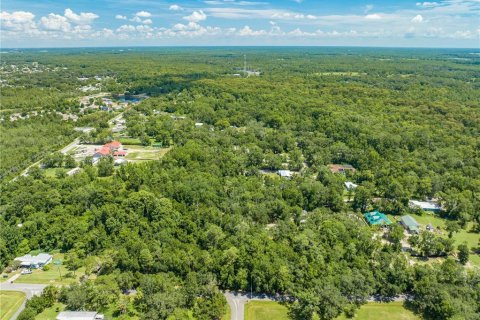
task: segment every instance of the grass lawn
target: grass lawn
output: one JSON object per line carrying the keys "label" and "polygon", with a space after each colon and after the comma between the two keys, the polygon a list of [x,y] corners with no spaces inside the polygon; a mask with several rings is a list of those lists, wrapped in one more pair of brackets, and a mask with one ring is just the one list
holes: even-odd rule
{"label": "grass lawn", "polygon": [[57,302],[52,307],[45,309],[42,313],[38,314],[35,318],[35,320],[51,320],[56,319],[56,317],[59,313],[65,309],[65,305]]}
{"label": "grass lawn", "polygon": [[[442,233],[446,238],[449,234],[445,230],[445,224],[447,220],[436,215],[431,213],[427,213],[423,215],[410,214],[423,228],[428,224],[432,223],[433,227],[436,228],[440,227],[442,229]],[[466,230],[462,229],[458,232],[453,234],[453,238],[455,241],[455,247],[466,241],[470,249],[477,247],[480,236],[480,234],[476,233],[470,232],[472,225],[468,223]],[[470,261],[473,265],[480,266],[480,255],[475,253],[471,250],[470,257]],[[400,218],[399,216],[395,216],[387,215],[393,222],[395,218]]]}
{"label": "grass lawn", "polygon": [[[69,284],[77,282],[80,277],[84,274],[85,269],[81,268],[77,270],[74,277],[69,278],[65,277],[67,273],[71,272],[70,270],[69,272],[63,263],[60,267],[60,271],[59,273],[58,267],[51,263],[47,266],[49,266],[49,270],[45,271],[40,269],[33,270],[32,274],[22,275],[14,282],[19,283],[46,284]],[[60,253],[53,254],[53,260],[59,259],[64,261],[64,255]]]}
{"label": "grass lawn", "polygon": [[250,301],[245,306],[245,320],[288,320],[288,309],[276,302],[266,301]]}
{"label": "grass lawn", "polygon": [[164,156],[172,148],[161,148],[146,146],[128,145],[124,145],[124,149],[128,149],[126,159],[134,162],[141,161],[145,161],[158,160]]}
{"label": "grass lawn", "polygon": [[[381,303],[372,302],[362,306],[358,311],[356,315],[353,319],[360,320],[416,320],[421,318],[417,316],[403,306],[403,302],[399,302]],[[348,320],[344,315],[342,315],[336,319],[339,320]]]}
{"label": "grass lawn", "polygon": [[17,310],[25,299],[25,295],[23,292],[9,291],[0,291],[0,320],[9,320],[11,317]]}
{"label": "grass lawn", "polygon": [[231,318],[231,310],[229,305],[227,304],[226,308],[226,312],[225,314],[222,318],[222,320],[230,320]]}

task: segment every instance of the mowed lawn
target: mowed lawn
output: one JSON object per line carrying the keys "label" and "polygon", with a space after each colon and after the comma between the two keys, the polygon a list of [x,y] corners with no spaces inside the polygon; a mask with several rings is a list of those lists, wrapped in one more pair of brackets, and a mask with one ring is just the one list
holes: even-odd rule
{"label": "mowed lawn", "polygon": [[276,302],[266,301],[250,301],[245,306],[245,320],[286,320],[290,319],[288,316],[288,309],[284,306]]}
{"label": "mowed lawn", "polygon": [[[480,237],[479,233],[470,232],[472,225],[471,223],[467,225],[466,229],[460,229],[459,232],[453,234],[453,238],[455,241],[455,247],[464,242],[466,242],[468,246],[471,250],[470,255],[470,262],[474,265],[480,266],[480,255],[474,253],[473,249],[478,247]],[[430,222],[434,228],[440,227],[442,230],[442,236],[448,237],[448,233],[445,229],[446,222],[447,220],[436,215],[427,213],[423,215],[410,214],[421,226],[421,228],[425,228]],[[392,221],[399,220],[401,216],[396,216],[388,215]]]}
{"label": "mowed lawn", "polygon": [[16,312],[23,302],[25,298],[25,294],[23,292],[11,291],[0,291],[0,320],[9,320],[14,313]]}
{"label": "mowed lawn", "polygon": [[[56,285],[61,284],[71,284],[77,282],[79,277],[85,273],[85,268],[81,268],[75,271],[75,277],[66,277],[67,273],[73,274],[73,271],[68,271],[64,264],[63,264],[58,267],[52,263],[48,264],[49,270],[45,271],[41,269],[32,270],[32,274],[22,275],[15,280],[16,283],[48,284]],[[64,255],[59,253],[53,254],[53,260],[64,260]]]}
{"label": "mowed lawn", "polygon": [[[359,320],[417,320],[422,319],[407,309],[403,306],[403,302],[399,302],[381,303],[371,302],[364,305],[358,310],[356,316],[352,319]],[[337,320],[347,320],[347,318],[343,315],[339,317],[338,316]]]}
{"label": "mowed lawn", "polygon": [[35,320],[51,320],[56,319],[56,317],[59,313],[65,309],[65,305],[57,302],[51,307],[46,309],[35,317]]}
{"label": "mowed lawn", "polygon": [[124,145],[124,147],[127,151],[126,159],[134,162],[145,161],[158,160],[164,156],[172,148],[160,148],[147,146],[129,145]]}

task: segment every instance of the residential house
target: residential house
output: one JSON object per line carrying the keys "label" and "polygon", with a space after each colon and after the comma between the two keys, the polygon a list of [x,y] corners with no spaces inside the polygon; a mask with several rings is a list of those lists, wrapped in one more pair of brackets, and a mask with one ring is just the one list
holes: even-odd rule
{"label": "residential house", "polygon": [[96,312],[82,311],[62,311],[57,315],[56,320],[100,320],[104,319],[104,315]]}
{"label": "residential house", "polygon": [[358,187],[358,185],[352,182],[350,182],[348,181],[344,183],[345,186],[347,190],[352,190]]}
{"label": "residential house", "polygon": [[409,203],[409,207],[414,208],[420,209],[424,211],[431,212],[437,212],[441,211],[441,207],[439,203],[435,201],[426,201],[410,200]]}
{"label": "residential house", "polygon": [[29,254],[19,257],[18,257],[13,260],[18,261],[19,261],[21,267],[30,268],[40,268],[48,264],[52,261],[52,255],[45,253],[40,253],[39,255],[33,256]]}
{"label": "residential house", "polygon": [[277,173],[280,177],[284,178],[289,179],[293,176],[293,172],[289,170],[278,170]]}
{"label": "residential house", "polygon": [[357,170],[352,166],[348,164],[341,165],[339,164],[329,164],[328,167],[332,173],[337,173],[346,174],[347,171],[353,173]]}

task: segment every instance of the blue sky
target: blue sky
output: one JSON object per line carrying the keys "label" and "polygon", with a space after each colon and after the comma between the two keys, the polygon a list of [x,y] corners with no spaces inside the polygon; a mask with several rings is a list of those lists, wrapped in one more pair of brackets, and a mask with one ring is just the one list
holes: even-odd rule
{"label": "blue sky", "polygon": [[480,44],[480,0],[437,0],[425,2],[413,1],[361,1],[357,0],[337,1],[311,0],[203,0],[177,1],[155,0],[74,0],[3,0],[1,6],[1,47],[70,47],[93,46],[121,46],[219,45],[337,45],[407,47],[469,47],[478,48]]}

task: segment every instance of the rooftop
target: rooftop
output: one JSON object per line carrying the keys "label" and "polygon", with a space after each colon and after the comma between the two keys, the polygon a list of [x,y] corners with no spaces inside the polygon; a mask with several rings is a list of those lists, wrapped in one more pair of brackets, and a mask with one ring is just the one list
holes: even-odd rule
{"label": "rooftop", "polygon": [[377,210],[367,213],[365,213],[364,216],[367,221],[370,225],[389,225],[392,223],[390,219],[384,214],[380,212]]}
{"label": "rooftop", "polygon": [[401,217],[401,222],[409,229],[413,231],[414,230],[418,230],[419,226],[420,226],[416,220],[411,216],[410,215],[406,215]]}
{"label": "rooftop", "polygon": [[34,264],[43,264],[47,263],[51,258],[52,260],[52,255],[45,253],[40,253],[39,255],[33,256],[29,254],[19,257],[15,258],[15,260],[20,261],[23,263]]}
{"label": "rooftop", "polygon": [[437,202],[433,201],[426,201],[410,200],[409,202],[409,206],[412,207],[418,207],[424,210],[431,211],[436,211],[441,209],[440,205]]}
{"label": "rooftop", "polygon": [[103,315],[98,314],[97,312],[79,311],[62,311],[64,312],[60,312],[56,318],[58,320],[88,320],[103,319]]}

